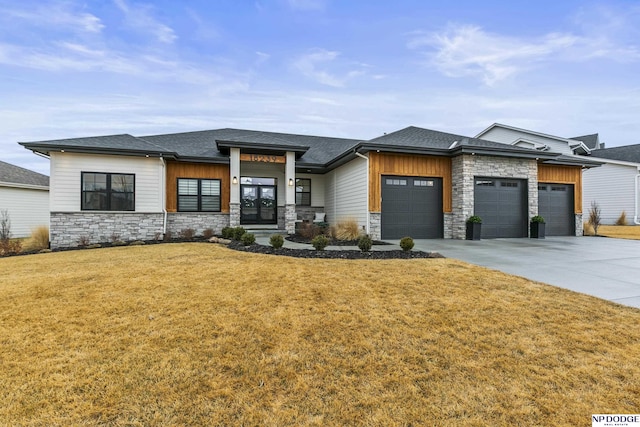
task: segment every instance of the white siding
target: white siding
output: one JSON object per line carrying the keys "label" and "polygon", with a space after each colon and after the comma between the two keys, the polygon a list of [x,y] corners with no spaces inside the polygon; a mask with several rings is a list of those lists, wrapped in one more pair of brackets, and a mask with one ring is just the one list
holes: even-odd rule
{"label": "white siding", "polygon": [[368,216],[368,175],[367,171],[368,165],[365,159],[357,158],[325,175],[325,210],[327,217],[329,223],[336,223],[342,220],[351,219],[355,219],[360,226],[367,226]]}
{"label": "white siding", "polygon": [[520,138],[547,145],[551,148],[548,151],[565,154],[572,154],[572,151],[567,142],[545,137],[543,136],[500,127],[495,127],[480,137],[483,139],[495,142],[507,144],[512,144]]}
{"label": "white siding", "polygon": [[11,237],[26,237],[30,235],[33,228],[40,226],[49,226],[49,192],[45,190],[18,188],[0,186],[0,210],[7,210],[11,224]]}
{"label": "white siding", "polygon": [[636,213],[635,182],[638,171],[637,167],[631,166],[607,163],[602,166],[583,171],[583,222],[588,221],[592,201],[597,202],[601,210],[602,224],[614,224],[624,210],[629,224],[633,224],[633,218]]}
{"label": "white siding", "polygon": [[128,173],[135,174],[135,212],[142,213],[157,213],[163,211],[163,190],[162,185],[164,172],[160,159],[128,156],[104,155],[93,155],[70,153],[51,153],[50,160],[51,173],[50,182],[50,208],[52,212],[81,212],[81,172]]}

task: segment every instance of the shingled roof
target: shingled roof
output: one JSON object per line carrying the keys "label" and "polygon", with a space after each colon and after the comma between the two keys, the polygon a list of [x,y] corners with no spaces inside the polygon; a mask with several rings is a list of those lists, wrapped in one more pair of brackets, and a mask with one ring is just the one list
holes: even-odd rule
{"label": "shingled roof", "polygon": [[616,147],[594,150],[591,151],[591,157],[597,157],[607,159],[631,162],[640,163],[640,144],[636,144],[624,146]]}
{"label": "shingled roof", "polygon": [[47,187],[49,186],[49,177],[45,175],[14,165],[1,161],[0,162],[0,184],[12,184]]}
{"label": "shingled roof", "polygon": [[591,150],[598,149],[599,147],[599,135],[600,134],[596,133],[594,134],[572,137],[569,139],[581,141],[582,142]]}

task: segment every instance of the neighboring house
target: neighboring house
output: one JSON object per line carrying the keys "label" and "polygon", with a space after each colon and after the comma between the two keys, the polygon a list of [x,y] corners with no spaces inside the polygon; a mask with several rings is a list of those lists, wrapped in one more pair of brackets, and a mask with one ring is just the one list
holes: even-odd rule
{"label": "neighboring house", "polygon": [[583,166],[596,164],[583,158],[581,162],[557,152],[499,143],[414,127],[410,127],[370,140],[347,139],[230,129],[135,137],[130,134],[22,143],[26,148],[49,157],[51,166],[51,247],[75,246],[80,238],[93,242],[107,241],[116,236],[123,239],[154,239],[170,231],[174,235],[184,228],[194,228],[199,234],[209,227],[218,233],[224,226],[264,227],[294,233],[297,219],[312,220],[315,213],[324,213],[330,224],[353,218],[374,239],[397,239],[407,235],[416,238],[464,238],[466,219],[473,214],[483,216],[483,237],[527,237],[529,219],[541,210],[551,209],[548,199],[538,197],[540,185],[572,186],[571,211],[564,212],[566,225],[550,233],[581,235],[581,191]]}
{"label": "neighboring house", "polygon": [[[601,163],[599,168],[585,168],[583,175],[582,200],[581,210],[584,214],[583,219],[585,223],[588,221],[589,213],[594,202],[600,207],[602,224],[614,224],[623,212],[637,224],[640,212],[638,179],[640,172],[640,145],[604,149],[604,144],[600,142],[598,134],[593,134],[567,138],[550,135],[506,125],[495,123],[480,133],[477,137],[503,143],[532,148],[543,151],[549,150],[562,153],[564,158],[572,157],[574,162],[581,163],[586,156],[592,161]],[[553,210],[561,210],[560,197],[553,194],[553,190],[562,191],[560,186],[549,187],[549,196],[558,199]],[[541,212],[545,219],[552,213]],[[544,197],[541,189],[540,196]]]}
{"label": "neighboring house", "polygon": [[38,226],[49,226],[49,177],[11,164],[0,161],[0,211],[7,211],[11,224],[11,237],[26,237],[30,235],[32,229]]}

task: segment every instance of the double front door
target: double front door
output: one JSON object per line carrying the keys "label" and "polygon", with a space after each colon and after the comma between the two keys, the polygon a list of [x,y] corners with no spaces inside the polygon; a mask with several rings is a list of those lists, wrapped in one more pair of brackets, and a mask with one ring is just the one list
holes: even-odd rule
{"label": "double front door", "polygon": [[241,187],[241,224],[277,224],[277,210],[276,185],[263,185],[243,184]]}

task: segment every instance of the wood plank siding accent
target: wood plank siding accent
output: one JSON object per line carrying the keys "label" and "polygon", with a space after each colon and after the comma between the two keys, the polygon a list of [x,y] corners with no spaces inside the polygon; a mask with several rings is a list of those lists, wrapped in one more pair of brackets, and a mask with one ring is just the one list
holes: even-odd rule
{"label": "wood plank siding accent", "polygon": [[442,178],[443,190],[443,212],[452,212],[452,182],[451,159],[447,157],[428,156],[385,153],[369,152],[369,166],[370,170],[369,179],[369,208],[370,212],[381,212],[381,177],[384,175],[397,175],[427,177],[435,177]]}
{"label": "wood plank siding accent", "polygon": [[572,166],[550,165],[538,164],[538,182],[543,183],[574,184],[574,213],[582,213],[582,170],[581,166]]}
{"label": "wood plank siding accent", "polygon": [[230,191],[229,166],[227,165],[196,163],[176,162],[168,161],[166,167],[166,208],[168,212],[177,212],[177,178],[190,178],[221,179],[221,212],[229,212]]}

